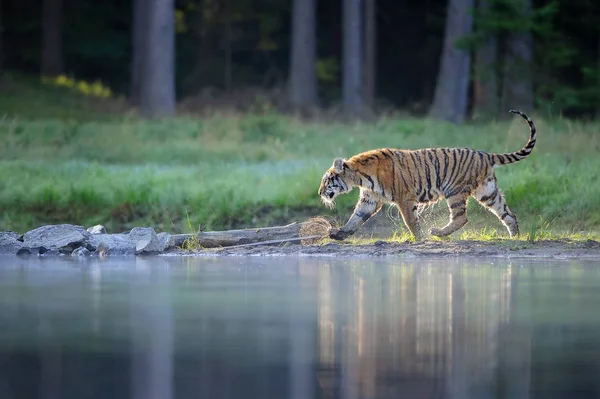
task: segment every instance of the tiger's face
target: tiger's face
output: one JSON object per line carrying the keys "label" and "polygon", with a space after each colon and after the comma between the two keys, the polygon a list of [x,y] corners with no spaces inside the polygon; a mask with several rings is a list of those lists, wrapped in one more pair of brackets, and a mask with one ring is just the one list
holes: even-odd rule
{"label": "tiger's face", "polygon": [[323,176],[318,192],[324,204],[332,209],[334,206],[334,200],[338,195],[346,193],[350,191],[352,187],[348,182],[346,173],[347,169],[343,159],[336,158],[331,168],[327,170]]}

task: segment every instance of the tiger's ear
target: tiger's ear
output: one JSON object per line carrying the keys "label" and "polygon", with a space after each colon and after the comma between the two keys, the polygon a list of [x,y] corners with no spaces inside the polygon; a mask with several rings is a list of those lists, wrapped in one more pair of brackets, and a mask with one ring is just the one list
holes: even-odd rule
{"label": "tiger's ear", "polygon": [[344,168],[346,167],[345,160],[342,158],[335,158],[333,162],[333,167],[336,172],[339,173],[343,172]]}

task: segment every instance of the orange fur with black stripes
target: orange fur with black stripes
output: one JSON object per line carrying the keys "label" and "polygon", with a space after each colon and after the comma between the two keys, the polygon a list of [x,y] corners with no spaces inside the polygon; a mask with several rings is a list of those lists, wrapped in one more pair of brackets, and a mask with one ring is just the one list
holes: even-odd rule
{"label": "orange fur with black stripes", "polygon": [[323,177],[318,192],[325,204],[332,207],[337,196],[348,192],[358,185],[360,189],[360,196],[353,213],[345,225],[338,229],[332,228],[329,234],[331,238],[342,240],[355,233],[362,224],[379,211],[385,202],[395,204],[399,209],[405,224],[417,240],[422,238],[417,215],[418,204],[432,203],[445,198],[450,211],[450,221],[442,229],[432,228],[429,233],[436,236],[446,236],[458,230],[467,223],[466,203],[470,196],[496,215],[507,229],[511,238],[519,233],[517,218],[506,204],[504,197],[498,187],[494,170],[496,166],[517,162],[527,157],[531,152],[536,142],[536,129],[532,120],[521,111],[511,110],[510,112],[521,116],[527,121],[530,131],[529,139],[524,147],[517,152],[502,154],[493,154],[467,148],[434,148],[415,150],[406,150],[386,148],[363,152],[348,159],[336,158]]}

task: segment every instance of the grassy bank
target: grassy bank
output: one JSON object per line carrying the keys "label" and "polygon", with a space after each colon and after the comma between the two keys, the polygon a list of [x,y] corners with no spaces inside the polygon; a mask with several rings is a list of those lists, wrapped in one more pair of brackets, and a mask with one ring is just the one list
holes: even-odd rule
{"label": "grassy bank", "polygon": [[[357,197],[355,193],[342,197],[335,211],[328,211],[322,206],[316,193],[322,174],[335,156],[349,156],[367,149],[388,146],[410,148],[437,146],[462,146],[500,152],[516,150],[526,142],[528,132],[526,122],[516,117],[508,121],[481,125],[458,126],[405,117],[382,118],[373,123],[302,122],[294,118],[269,113],[258,115],[215,114],[204,118],[183,117],[155,122],[145,122],[121,115],[78,118],[74,115],[51,117],[42,112],[38,118],[29,110],[21,113],[14,106],[3,111],[0,107],[0,228],[23,232],[44,223],[66,222],[87,225],[102,223],[114,232],[141,225],[150,225],[165,231],[188,231],[188,221],[195,228],[217,229],[282,223],[318,214],[332,215],[342,221],[347,217]],[[520,218],[522,231],[540,223],[557,232],[600,232],[600,124],[540,119],[534,116],[538,128],[538,143],[531,157],[523,162],[497,169],[498,179],[510,205]],[[494,216],[471,203],[470,210],[475,226],[487,225],[505,235],[505,231]],[[445,206],[438,207],[444,223],[447,215]]]}

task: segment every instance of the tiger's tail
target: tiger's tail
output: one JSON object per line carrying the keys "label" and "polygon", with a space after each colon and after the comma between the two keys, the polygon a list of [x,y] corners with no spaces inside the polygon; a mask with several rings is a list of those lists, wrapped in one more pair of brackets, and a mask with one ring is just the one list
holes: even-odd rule
{"label": "tiger's tail", "polygon": [[490,154],[492,162],[492,164],[500,164],[502,165],[517,162],[529,156],[536,143],[536,129],[533,121],[524,113],[518,110],[511,110],[508,112],[519,115],[526,120],[529,126],[530,130],[530,134],[529,139],[523,148],[515,152],[502,154]]}

